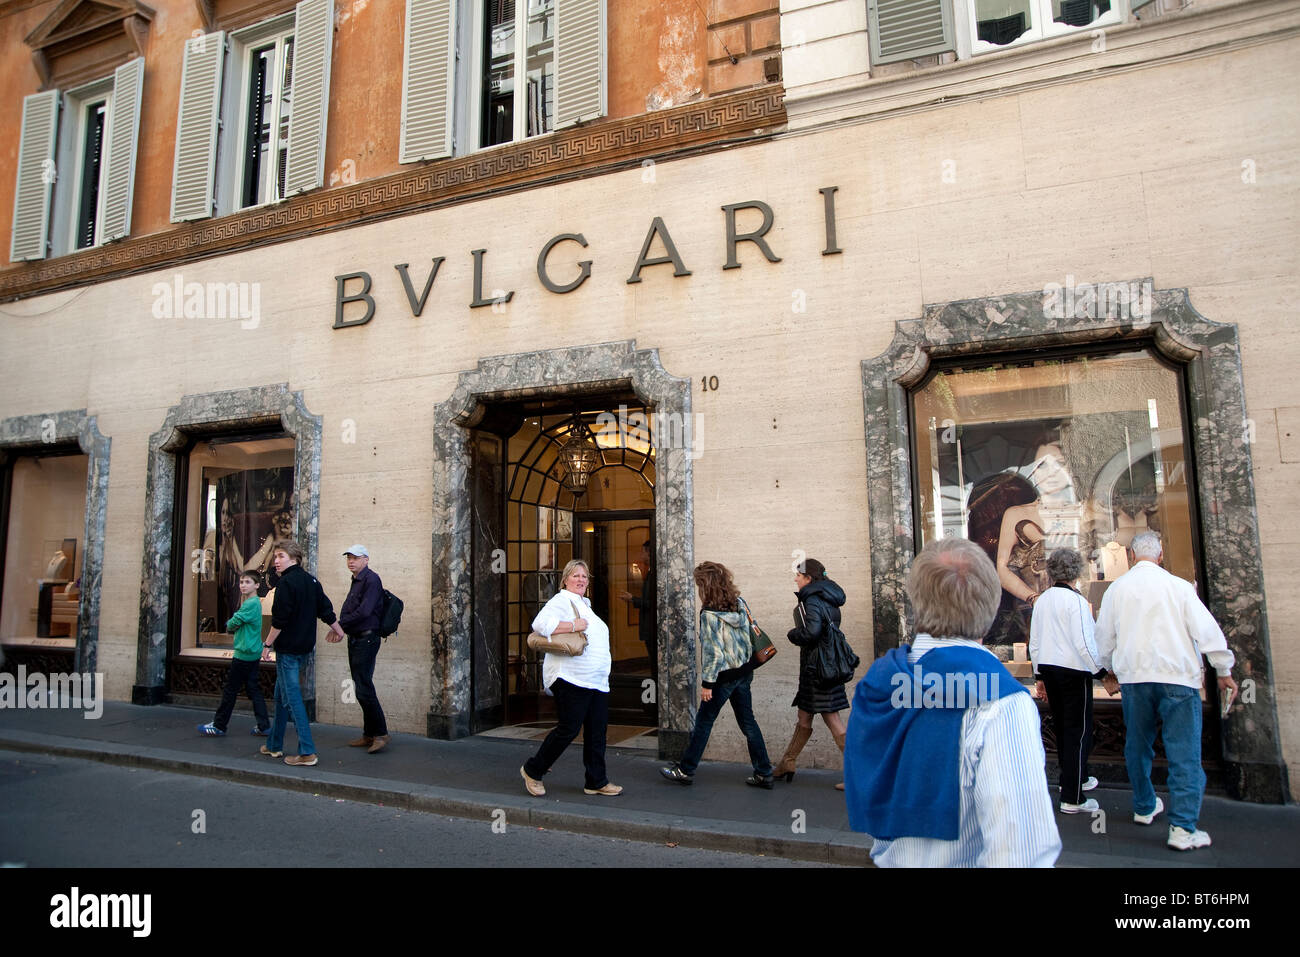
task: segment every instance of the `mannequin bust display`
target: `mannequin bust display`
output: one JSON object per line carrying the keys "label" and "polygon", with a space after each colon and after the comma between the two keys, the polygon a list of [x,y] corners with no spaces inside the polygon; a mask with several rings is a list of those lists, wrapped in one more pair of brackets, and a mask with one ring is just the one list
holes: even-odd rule
{"label": "mannequin bust display", "polygon": [[1101,550],[1101,554],[1105,580],[1113,581],[1129,570],[1126,548],[1117,541],[1110,541]]}
{"label": "mannequin bust display", "polygon": [[66,575],[68,562],[68,557],[61,549],[56,551],[49,561],[44,575],[44,579],[50,581],[62,581],[66,579]]}

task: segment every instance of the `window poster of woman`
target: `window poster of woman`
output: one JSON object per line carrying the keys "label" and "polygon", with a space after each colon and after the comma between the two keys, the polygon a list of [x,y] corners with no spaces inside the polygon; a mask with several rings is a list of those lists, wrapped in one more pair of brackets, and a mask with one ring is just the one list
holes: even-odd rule
{"label": "window poster of woman", "polygon": [[[214,576],[218,582],[215,615],[203,610],[201,614],[219,624],[228,620],[241,603],[238,584],[240,572],[253,570],[264,576],[273,568],[271,561],[273,543],[280,538],[293,537],[293,467],[274,468],[238,470],[215,479],[218,514]],[[274,587],[274,581],[264,581],[264,588]]]}
{"label": "window poster of woman", "polygon": [[964,427],[960,445],[963,475],[975,477],[966,500],[967,536],[984,548],[996,566],[1003,589],[1002,603],[985,643],[1009,658],[1012,644],[1027,641],[1032,604],[1050,584],[1046,571],[1046,555],[1056,547],[1079,548],[1083,529],[1082,510],[1062,438],[1066,424],[1055,420]]}

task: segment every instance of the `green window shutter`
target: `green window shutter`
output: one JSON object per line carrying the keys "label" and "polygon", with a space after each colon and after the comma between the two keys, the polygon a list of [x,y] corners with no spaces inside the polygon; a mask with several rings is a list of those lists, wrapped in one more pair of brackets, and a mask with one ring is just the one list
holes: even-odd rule
{"label": "green window shutter", "polygon": [[109,121],[109,138],[105,152],[106,166],[103,214],[101,220],[101,236],[105,242],[121,239],[129,234],[139,125],[144,58],[137,58],[115,70],[113,99]]}
{"label": "green window shutter", "polygon": [[407,163],[450,156],[452,151],[452,122],[456,22],[454,0],[407,0],[399,162]]}
{"label": "green window shutter", "polygon": [[176,222],[206,218],[213,213],[214,180],[223,66],[225,57],[226,39],[224,32],[216,32],[186,41],[178,111],[172,199],[170,220]]}
{"label": "green window shutter", "polygon": [[872,65],[886,63],[954,50],[955,42],[950,0],[868,0],[868,25]]}
{"label": "green window shutter", "polygon": [[606,20],[604,0],[556,0],[555,48],[556,52],[555,85],[555,128],[559,129],[602,116],[606,113]]}
{"label": "green window shutter", "polygon": [[45,259],[48,240],[51,193],[55,177],[55,154],[60,96],[58,89],[25,96],[19,152],[11,242],[11,262]]}
{"label": "green window shutter", "polygon": [[285,184],[285,197],[319,187],[324,183],[324,156],[329,99],[329,85],[333,38],[333,0],[302,0],[297,4],[295,17],[291,111],[288,136]]}

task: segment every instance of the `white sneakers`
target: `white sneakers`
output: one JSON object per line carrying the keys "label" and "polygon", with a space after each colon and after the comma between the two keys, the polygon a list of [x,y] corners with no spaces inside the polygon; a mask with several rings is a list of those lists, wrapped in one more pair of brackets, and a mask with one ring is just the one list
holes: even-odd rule
{"label": "white sneakers", "polygon": [[1167,843],[1170,848],[1185,851],[1211,846],[1211,839],[1207,832],[1197,829],[1190,832],[1180,827],[1170,826]]}
{"label": "white sneakers", "polygon": [[1073,814],[1087,812],[1093,812],[1099,810],[1099,804],[1096,799],[1089,798],[1079,804],[1073,804],[1062,801],[1059,805],[1059,809],[1062,813]]}
{"label": "white sneakers", "polygon": [[1135,823],[1142,825],[1150,825],[1156,817],[1163,812],[1165,806],[1161,798],[1157,796],[1155,807],[1149,814],[1143,815],[1134,813],[1133,819]]}
{"label": "white sneakers", "polygon": [[1083,791],[1090,791],[1096,789],[1098,786],[1098,781],[1094,776],[1089,776],[1086,781],[1082,784],[1081,789]]}

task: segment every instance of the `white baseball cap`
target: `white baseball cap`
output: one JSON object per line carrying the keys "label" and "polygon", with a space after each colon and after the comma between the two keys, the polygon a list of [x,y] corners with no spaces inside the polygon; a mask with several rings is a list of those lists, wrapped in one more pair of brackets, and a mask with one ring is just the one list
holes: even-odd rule
{"label": "white baseball cap", "polygon": [[365,546],[358,544],[350,547],[342,554],[346,556],[349,555],[356,557],[369,557],[369,552]]}

